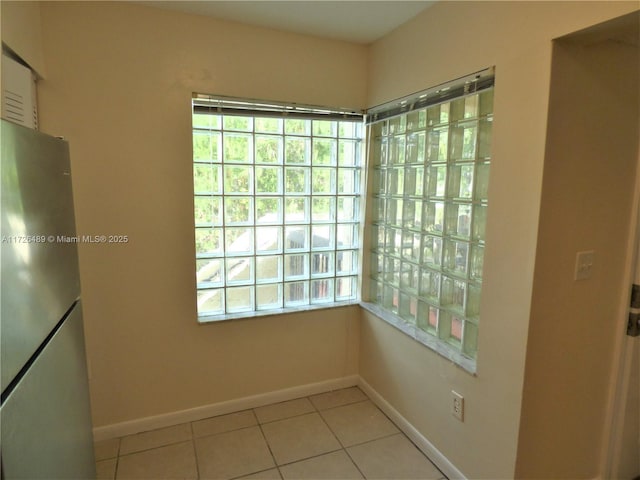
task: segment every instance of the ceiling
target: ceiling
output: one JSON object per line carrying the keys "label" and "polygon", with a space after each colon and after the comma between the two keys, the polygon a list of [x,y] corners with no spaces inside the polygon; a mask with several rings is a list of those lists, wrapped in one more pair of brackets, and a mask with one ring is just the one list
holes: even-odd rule
{"label": "ceiling", "polygon": [[140,1],[139,3],[150,6],[189,13],[214,17],[262,27],[347,41],[363,44],[368,44],[380,38],[412,18],[435,2],[435,0],[311,0],[287,1],[265,0],[236,0],[234,1]]}

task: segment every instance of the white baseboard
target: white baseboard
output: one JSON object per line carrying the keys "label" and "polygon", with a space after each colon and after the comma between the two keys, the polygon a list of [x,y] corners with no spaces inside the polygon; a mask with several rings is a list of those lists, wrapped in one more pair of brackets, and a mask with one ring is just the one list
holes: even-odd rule
{"label": "white baseboard", "polygon": [[93,428],[94,441],[100,441],[184,423],[258,407],[343,388],[359,385],[359,375],[352,375],[344,377],[284,389],[222,402],[192,408],[174,412],[127,421],[99,427]]}
{"label": "white baseboard", "polygon": [[359,377],[358,385],[367,395],[403,432],[449,479],[456,479],[467,480],[462,472],[456,468],[454,464],[444,455],[407,420],[388,402],[361,377]]}

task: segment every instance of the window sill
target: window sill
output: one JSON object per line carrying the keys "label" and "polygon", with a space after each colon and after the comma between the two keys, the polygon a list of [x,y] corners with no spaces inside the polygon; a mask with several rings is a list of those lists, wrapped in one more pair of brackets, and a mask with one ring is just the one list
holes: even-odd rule
{"label": "window sill", "polygon": [[216,323],[234,320],[273,316],[277,316],[293,314],[310,311],[323,310],[343,307],[360,304],[357,300],[350,300],[348,301],[306,305],[298,307],[283,308],[265,311],[254,311],[220,315],[200,316],[197,319],[198,323],[203,324]]}
{"label": "window sill", "polygon": [[368,302],[360,302],[361,307],[402,332],[421,344],[454,363],[464,370],[472,375],[476,376],[476,360],[467,357],[437,338],[424,332],[415,326],[404,321],[399,317],[382,309],[378,305]]}

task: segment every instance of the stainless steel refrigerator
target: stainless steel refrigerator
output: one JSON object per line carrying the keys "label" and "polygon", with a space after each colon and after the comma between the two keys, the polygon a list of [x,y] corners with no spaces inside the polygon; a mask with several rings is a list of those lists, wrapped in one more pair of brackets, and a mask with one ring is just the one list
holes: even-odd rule
{"label": "stainless steel refrigerator", "polygon": [[1,370],[0,447],[2,479],[95,479],[95,467],[80,293],[76,235],[68,143],[1,119],[1,258],[0,311]]}

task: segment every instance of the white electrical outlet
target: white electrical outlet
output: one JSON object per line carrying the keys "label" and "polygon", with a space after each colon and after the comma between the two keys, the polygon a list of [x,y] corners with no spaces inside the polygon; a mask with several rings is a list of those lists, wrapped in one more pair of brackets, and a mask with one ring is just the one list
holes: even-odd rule
{"label": "white electrical outlet", "polygon": [[464,421],[464,397],[458,393],[452,390],[451,393],[451,412],[453,416],[462,422]]}

